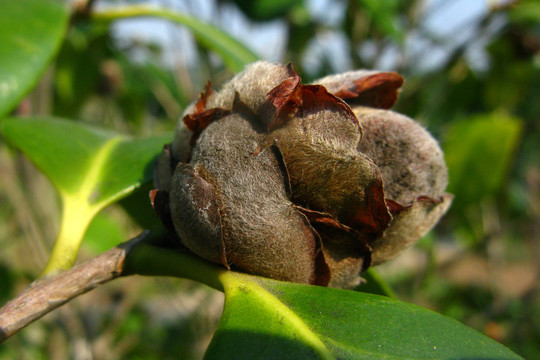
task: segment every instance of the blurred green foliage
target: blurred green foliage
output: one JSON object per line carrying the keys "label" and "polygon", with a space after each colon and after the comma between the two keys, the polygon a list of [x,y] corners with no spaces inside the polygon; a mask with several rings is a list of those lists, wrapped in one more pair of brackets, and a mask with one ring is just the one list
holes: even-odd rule
{"label": "blurred green foliage", "polygon": [[452,206],[452,213],[456,216],[461,216],[461,221],[465,221],[472,211],[482,211],[478,208],[486,198],[496,198],[500,195],[502,188],[506,181],[510,165],[521,136],[521,123],[520,119],[501,114],[494,113],[485,115],[481,114],[457,120],[448,126],[444,135],[444,148],[446,160],[450,175],[448,191],[456,196]]}
{"label": "blurred green foliage", "polygon": [[[540,358],[540,224],[540,6],[536,0],[522,0],[486,10],[476,21],[460,26],[472,34],[464,41],[434,33],[425,20],[445,10],[445,1],[411,2],[361,0],[325,1],[326,6],[340,13],[332,23],[314,13],[308,1],[223,1],[212,2],[215,17],[224,6],[234,6],[252,26],[277,22],[287,30],[281,62],[291,62],[306,81],[344,69],[336,66],[335,56],[343,57],[348,68],[374,68],[382,64],[403,74],[407,80],[395,109],[419,120],[442,141],[450,171],[449,190],[456,195],[454,206],[441,225],[409,253],[380,268],[380,273],[389,281],[398,298],[417,303],[453,317],[493,337],[527,359]],[[130,36],[110,24],[90,19],[79,9],[62,41],[58,55],[37,86],[14,112],[19,115],[64,116],[122,133],[140,135],[162,134],[171,131],[187,104],[195,99],[207,80],[212,79],[216,88],[233,74],[224,61],[210,48],[199,43],[163,43]],[[127,279],[83,297],[25,330],[0,347],[0,359],[77,358],[76,354],[92,354],[95,359],[154,359],[201,358],[221,312],[221,295],[187,281]],[[0,141],[0,299],[7,301],[41,272],[56,233],[60,203],[49,183],[22,157]],[[82,258],[92,256],[119,240],[129,238],[154,221],[148,206],[146,189],[140,190],[96,218],[86,236],[92,240],[83,250]],[[339,54],[324,48],[320,38],[334,34],[345,41]],[[193,52],[195,62],[177,60],[171,65],[162,60],[172,53]],[[435,66],[421,67],[420,62],[444,48],[444,57]],[[49,33],[37,33],[37,43],[50,53],[58,44],[45,42]],[[33,84],[30,80],[12,102],[14,106]],[[0,47],[0,57],[17,48],[8,48],[6,40]],[[60,38],[65,23],[57,22],[56,36]],[[314,60],[311,47],[323,47]],[[42,74],[46,57],[34,69]],[[0,78],[10,74],[0,65]],[[427,44],[423,50],[414,50],[419,42]],[[0,7],[17,5],[0,0]],[[0,16],[0,30],[8,23]],[[470,54],[481,53],[483,60]]]}
{"label": "blurred green foliage", "polygon": [[222,3],[228,2],[233,3],[240,9],[250,18],[256,21],[266,21],[284,17],[295,8],[303,5],[303,1],[289,0],[261,0],[257,1],[243,0],[221,0]]}

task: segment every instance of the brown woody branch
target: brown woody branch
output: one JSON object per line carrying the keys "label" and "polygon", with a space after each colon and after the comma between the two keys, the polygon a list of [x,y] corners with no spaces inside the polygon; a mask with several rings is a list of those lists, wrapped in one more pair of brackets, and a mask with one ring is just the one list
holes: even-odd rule
{"label": "brown woody branch", "polygon": [[31,323],[74,298],[91,290],[100,285],[123,275],[125,261],[129,253],[147,237],[150,232],[146,232],[112,249],[89,261],[57,275],[39,279],[35,281],[22,293],[0,309],[0,343]]}
{"label": "brown woody branch", "polygon": [[203,283],[219,291],[224,291],[220,278],[225,269],[177,248],[170,248],[171,242],[166,239],[168,236],[160,232],[145,231],[138,236],[110,250],[87,262],[61,273],[36,280],[22,293],[0,309],[0,343],[28,325],[60,306],[98,286],[121,276],[135,275],[158,276],[169,276],[189,279]]}

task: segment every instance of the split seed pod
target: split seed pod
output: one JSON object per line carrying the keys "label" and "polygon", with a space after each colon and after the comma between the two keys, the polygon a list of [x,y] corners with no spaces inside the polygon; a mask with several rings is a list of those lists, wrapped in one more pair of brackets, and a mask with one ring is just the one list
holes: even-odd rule
{"label": "split seed pod", "polygon": [[360,71],[327,77],[311,85],[303,85],[291,66],[258,62],[251,65],[216,92],[208,85],[195,104],[189,107],[177,128],[173,143],[165,148],[156,165],[153,204],[160,217],[188,250],[207,260],[254,274],[287,281],[337,287],[353,287],[359,284],[361,272],[372,264],[383,262],[413,243],[431,229],[448,208],[451,197],[443,192],[447,183],[447,174],[442,153],[435,140],[413,120],[387,110],[397,100],[397,91],[404,80],[398,74]]}

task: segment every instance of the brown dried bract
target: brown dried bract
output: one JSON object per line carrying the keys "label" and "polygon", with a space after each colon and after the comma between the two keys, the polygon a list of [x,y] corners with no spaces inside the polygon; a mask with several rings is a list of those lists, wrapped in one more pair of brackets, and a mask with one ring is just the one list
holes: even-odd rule
{"label": "brown dried bract", "polygon": [[193,135],[190,141],[190,145],[193,146],[195,142],[203,130],[212,122],[226,115],[230,114],[230,110],[222,108],[210,108],[212,109],[205,110],[191,114],[186,115],[183,120],[189,130],[193,131]]}
{"label": "brown dried bract", "polygon": [[295,116],[301,117],[322,110],[328,110],[341,111],[347,113],[349,120],[360,128],[358,121],[352,112],[349,106],[337,97],[327,91],[324,86],[316,85],[302,85],[300,76],[297,75],[290,64],[288,65],[289,77],[267,94],[268,98],[276,108],[275,116],[268,129],[271,131],[285,125],[286,121]]}
{"label": "brown dried bract", "polygon": [[403,84],[404,80],[402,76],[394,72],[387,73],[379,73],[353,80],[350,87],[338,90],[335,94],[338,97],[344,99],[348,104],[360,105],[378,108],[387,109],[391,108],[397,100],[399,90]]}
{"label": "brown dried bract", "polygon": [[[382,179],[375,165],[367,157],[357,153],[357,146],[361,136],[361,128],[356,117],[348,105],[327,91],[325,87],[318,85],[302,85],[298,83],[294,89],[291,85],[289,78],[269,93],[269,99],[277,106],[276,119],[267,138],[271,140],[281,152],[291,183],[293,200],[313,210],[327,212],[346,225],[375,237],[381,235],[391,218],[384,200]],[[293,73],[294,79],[299,76]],[[264,143],[269,146],[268,140]]]}

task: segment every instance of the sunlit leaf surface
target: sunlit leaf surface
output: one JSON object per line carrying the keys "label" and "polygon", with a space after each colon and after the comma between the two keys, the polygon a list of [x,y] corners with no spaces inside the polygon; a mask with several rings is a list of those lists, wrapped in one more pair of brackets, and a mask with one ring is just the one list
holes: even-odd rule
{"label": "sunlit leaf surface", "polygon": [[280,282],[272,280],[247,276],[235,273],[225,273],[221,277],[224,284],[226,299],[223,316],[206,355],[208,359],[430,359],[521,359],[517,355],[493,340],[453,320],[420,307],[385,297],[357,292]]}
{"label": "sunlit leaf surface", "polygon": [[20,149],[51,181],[59,192],[63,202],[63,216],[59,236],[45,272],[69,268],[73,264],[81,241],[87,227],[94,216],[104,207],[126,195],[150,180],[152,176],[152,161],[160,151],[164,144],[171,141],[172,135],[168,134],[147,138],[138,139],[91,127],[68,120],[36,118],[9,118],[2,122],[2,134],[10,143]]}
{"label": "sunlit leaf surface", "polygon": [[0,117],[10,111],[26,94],[36,84],[58,48],[68,25],[69,13],[66,5],[63,1],[45,0],[0,0]]}

